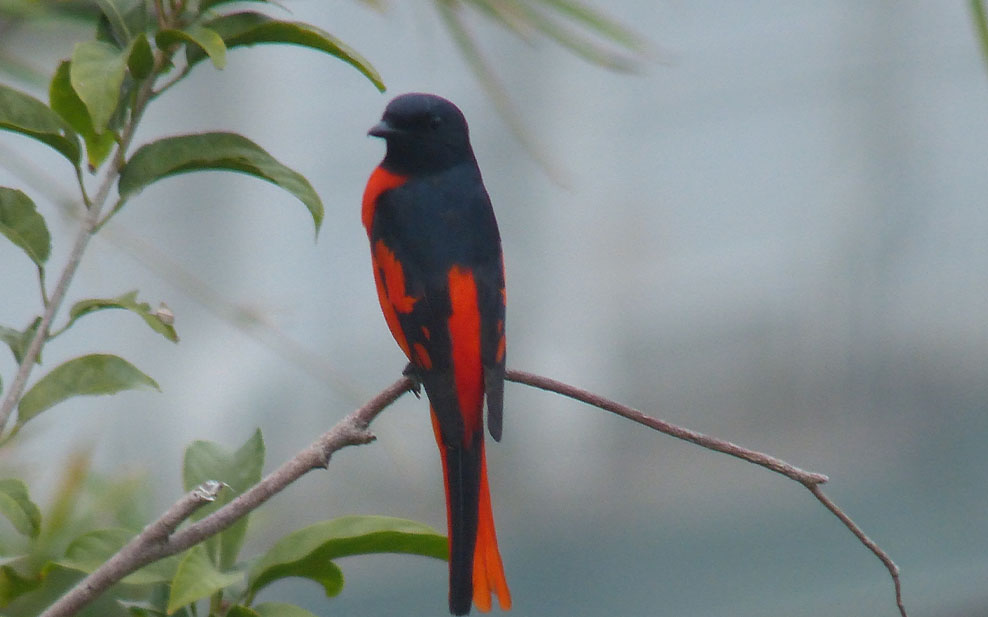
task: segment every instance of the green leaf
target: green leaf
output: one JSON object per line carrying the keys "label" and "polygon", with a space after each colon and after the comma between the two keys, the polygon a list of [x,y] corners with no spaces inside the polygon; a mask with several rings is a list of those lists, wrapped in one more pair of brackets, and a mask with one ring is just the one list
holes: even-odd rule
{"label": "green leaf", "polygon": [[114,37],[121,47],[127,46],[136,36],[143,33],[147,26],[147,15],[144,0],[97,0],[98,6],[107,19]]}
{"label": "green leaf", "polygon": [[180,563],[171,585],[171,590],[168,603],[167,612],[171,613],[181,607],[195,602],[227,587],[242,581],[244,572],[224,572],[216,568],[213,564],[202,545],[197,545],[188,551]]}
{"label": "green leaf", "polygon": [[[186,607],[170,614],[166,613],[163,601],[160,609],[156,604],[149,602],[136,602],[132,601],[118,600],[118,604],[124,608],[130,617],[194,617]],[[163,588],[166,592],[168,588]]]}
{"label": "green leaf", "polygon": [[[183,485],[188,492],[209,479],[226,483],[230,490],[223,490],[213,503],[199,510],[192,516],[193,520],[198,520],[215,511],[261,480],[265,449],[261,433],[258,429],[237,451],[231,452],[219,444],[206,441],[195,441],[186,449],[183,465]],[[246,515],[229,528],[207,540],[205,545],[214,563],[224,570],[231,568],[235,563],[246,534],[248,519]]]}
{"label": "green leaf", "polygon": [[99,298],[82,300],[74,304],[69,312],[69,323],[64,327],[69,328],[78,319],[85,315],[104,309],[122,309],[130,311],[138,315],[156,332],[173,342],[178,342],[177,333],[172,325],[170,316],[164,316],[145,302],[137,302],[137,295],[138,291],[134,290],[115,298]]}
{"label": "green leaf", "polygon": [[21,191],[5,187],[0,187],[0,232],[25,252],[38,266],[42,267],[49,257],[51,248],[51,238],[43,216],[37,212],[35,205],[31,199]]}
{"label": "green leaf", "polygon": [[96,41],[84,41],[76,44],[72,55],[70,69],[70,81],[73,88],[86,107],[96,133],[104,132],[119,103],[121,90],[127,67],[128,54],[107,43]]}
{"label": "green leaf", "polygon": [[[189,611],[189,605],[171,613],[167,613],[167,604],[170,587],[165,585],[155,585],[151,590],[150,597],[145,601],[131,601],[118,599],[117,603],[128,611],[129,617],[197,617]],[[182,554],[174,557],[176,563],[181,560]],[[194,604],[191,608],[196,608]]]}
{"label": "green leaf", "polygon": [[37,537],[40,530],[41,514],[37,506],[30,500],[27,487],[21,480],[11,478],[7,479],[0,479],[0,511],[12,524],[16,530],[22,534],[33,538]]}
{"label": "green leaf", "polygon": [[153,53],[146,35],[142,32],[134,38],[131,42],[127,59],[128,68],[132,76],[136,79],[140,80],[145,78],[151,73],[154,63]]}
{"label": "green leaf", "polygon": [[43,377],[23,396],[18,407],[18,424],[22,425],[45,410],[68,398],[81,395],[97,395],[110,394],[129,389],[145,389],[152,388],[160,391],[160,387],[154,380],[120,357],[106,354],[92,354],[70,360],[59,366]]}
{"label": "green leaf", "polygon": [[[20,364],[31,342],[36,334],[41,322],[41,317],[36,317],[28,327],[21,331],[3,326],[0,326],[0,340],[9,346],[14,356],[16,362]],[[36,363],[40,364],[41,360],[39,352]]]}
{"label": "green leaf", "polygon": [[[245,0],[201,0],[200,5],[200,13],[205,13],[207,9],[210,9],[218,5],[222,4],[243,1]],[[270,0],[250,0],[252,1],[263,2],[267,2]]]}
{"label": "green leaf", "polygon": [[74,165],[78,165],[81,153],[77,136],[65,122],[51,109],[35,98],[21,92],[0,84],[0,129],[16,132],[44,143],[58,151]]}
{"label": "green leaf", "polygon": [[119,603],[127,612],[130,617],[166,617],[166,612],[158,610],[149,603],[145,602],[136,602],[120,600]]}
{"label": "green leaf", "polygon": [[233,605],[227,613],[226,617],[261,617],[253,608],[241,605]]}
{"label": "green leaf", "polygon": [[97,133],[85,105],[73,89],[70,79],[70,61],[63,61],[58,67],[52,79],[49,90],[49,100],[53,110],[78,133],[83,137],[86,145],[88,166],[91,170],[95,170],[106,158],[112,149],[115,142],[115,135],[109,130]]}
{"label": "green leaf", "polygon": [[303,176],[281,164],[259,146],[245,137],[230,133],[202,133],[165,138],[145,145],[136,151],[121,171],[118,188],[121,200],[125,200],[155,181],[179,173],[206,170],[227,170],[248,174],[272,183],[292,193],[306,205],[318,230],[323,217],[323,205],[313,188]]}
{"label": "green leaf", "polygon": [[42,582],[42,578],[39,576],[25,577],[12,567],[8,565],[4,565],[0,567],[0,607],[4,607],[17,598],[38,588]]}
{"label": "green leaf", "polygon": [[255,613],[261,617],[317,617],[316,615],[298,606],[285,603],[271,602],[255,605],[253,608]]}
{"label": "green leaf", "polygon": [[199,24],[193,24],[181,30],[175,29],[163,30],[157,34],[155,38],[157,46],[161,49],[180,43],[189,43],[197,46],[208,55],[216,68],[221,69],[225,67],[226,61],[226,46],[222,37],[214,30]]}
{"label": "green leaf", "polygon": [[120,46],[120,43],[117,39],[109,20],[104,13],[99,15],[96,26],[95,40],[108,43],[116,46]]}
{"label": "green leaf", "polygon": [[[264,43],[293,44],[324,52],[349,64],[370,80],[382,93],[386,88],[379,74],[370,63],[354,50],[332,35],[314,26],[300,22],[280,21],[256,12],[242,12],[218,17],[203,24],[218,33],[225,42],[227,48]],[[188,48],[187,57],[190,66],[204,59],[204,54],[196,48]]]}
{"label": "green leaf", "polygon": [[342,572],[330,560],[351,555],[389,552],[420,555],[447,560],[448,552],[447,539],[428,526],[410,520],[377,516],[347,516],[319,523],[296,531],[285,536],[255,562],[248,575],[248,589],[252,595],[275,580],[290,577],[308,578],[323,585],[326,595],[331,597],[339,593],[343,585]]}
{"label": "green leaf", "polygon": [[[92,531],[77,538],[67,547],[64,558],[58,561],[57,565],[89,574],[95,571],[133,539],[135,532],[117,527]],[[180,560],[180,556],[171,556],[143,567],[123,578],[122,582],[130,584],[147,584],[168,582],[175,576]]]}

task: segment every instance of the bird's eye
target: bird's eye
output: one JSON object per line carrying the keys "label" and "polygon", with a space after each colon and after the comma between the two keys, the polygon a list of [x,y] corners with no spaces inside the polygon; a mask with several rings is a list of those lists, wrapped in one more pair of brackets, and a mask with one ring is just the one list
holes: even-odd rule
{"label": "bird's eye", "polygon": [[437,115],[431,115],[428,122],[430,128],[434,130],[439,128],[442,124],[442,118]]}

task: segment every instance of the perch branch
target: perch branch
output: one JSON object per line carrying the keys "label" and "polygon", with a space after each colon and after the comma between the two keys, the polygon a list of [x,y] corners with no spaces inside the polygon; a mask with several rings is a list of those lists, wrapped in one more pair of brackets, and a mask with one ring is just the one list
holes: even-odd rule
{"label": "perch branch", "polygon": [[[252,487],[212,514],[176,532],[177,526],[207,501],[197,501],[197,490],[184,497],[109,560],[85,578],[46,610],[40,617],[68,617],[91,602],[106,589],[140,567],[185,550],[224,530],[311,470],[327,466],[333,453],[344,447],[369,443],[375,438],[368,430],[368,426],[380,412],[413,387],[412,379],[404,376],[339,422],[316,441]],[[624,417],[674,437],[745,460],[783,475],[803,485],[857,537],[886,566],[893,580],[897,605],[902,617],[907,617],[902,599],[899,569],[887,554],[858,527],[820,488],[828,479],[822,474],[805,471],[772,456],[650,417],[635,409],[571,385],[527,372],[508,370],[507,380],[563,395]],[[203,490],[208,494],[209,488],[199,487],[199,499]]]}
{"label": "perch branch", "polygon": [[369,443],[375,438],[367,429],[371,421],[412,386],[411,379],[401,378],[365,404],[341,420],[311,445],[286,462],[255,485],[212,514],[175,533],[176,528],[197,509],[210,501],[213,487],[204,485],[184,496],[158,519],[149,525],[120,551],[78,583],[38,617],[69,617],[90,603],[112,585],[143,566],[180,552],[227,528],[309,471],[327,466],[333,453],[344,447]]}
{"label": "perch branch", "polygon": [[857,524],[822,491],[821,485],[828,481],[828,477],[822,474],[806,471],[770,455],[745,448],[736,444],[684,428],[649,416],[638,410],[577,387],[555,380],[523,371],[509,370],[506,375],[508,380],[572,398],[644,425],[666,434],[712,450],[724,453],[766,468],[783,475],[803,485],[859,539],[885,566],[893,581],[896,603],[902,617],[907,617],[902,597],[899,569],[886,552],[865,534]]}

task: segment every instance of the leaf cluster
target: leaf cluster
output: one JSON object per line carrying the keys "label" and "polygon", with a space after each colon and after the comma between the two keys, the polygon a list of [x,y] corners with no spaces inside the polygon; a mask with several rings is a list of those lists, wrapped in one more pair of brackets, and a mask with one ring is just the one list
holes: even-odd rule
{"label": "leaf cluster", "polygon": [[[71,169],[77,181],[83,230],[54,288],[46,284],[53,239],[42,211],[28,193],[15,187],[0,187],[0,234],[28,258],[38,276],[41,300],[40,314],[28,317],[25,326],[0,325],[0,341],[10,349],[19,369],[6,390],[0,419],[0,446],[10,448],[21,429],[34,418],[72,397],[113,394],[125,390],[161,388],[157,382],[125,359],[99,351],[65,360],[30,384],[31,369],[41,364],[44,345],[58,336],[70,336],[75,324],[97,313],[122,311],[140,318],[152,332],[175,344],[179,339],[171,311],[163,304],[154,307],[135,291],[74,300],[60,325],[54,321],[87,241],[148,186],[173,175],[205,170],[230,171],[249,175],[284,189],[306,207],[318,233],[324,206],[308,181],[248,138],[233,133],[211,132],[161,137],[136,146],[131,154],[131,142],[145,109],[207,59],[216,70],[225,67],[230,49],[259,44],[293,44],[327,54],[355,68],[381,91],[384,83],[370,64],[340,40],[311,24],[283,20],[256,10],[237,10],[222,0],[98,0],[89,7],[96,26],[91,39],[78,42],[54,72],[48,86],[48,102],[0,82],[0,131],[44,144]],[[304,577],[319,583],[330,597],[342,591],[343,575],[334,558],[376,552],[398,552],[446,558],[446,538],[415,522],[382,517],[353,516],[320,523],[287,535],[263,553],[245,561],[240,554],[250,526],[247,517],[184,553],[153,563],[130,575],[87,612],[142,617],[197,615],[204,600],[211,616],[311,615],[297,606],[254,602],[264,588],[286,577]],[[67,465],[67,478],[44,512],[32,499],[27,483],[14,477],[0,479],[0,610],[5,616],[34,615],[83,576],[94,571],[132,539],[145,518],[133,516],[133,504],[144,499],[145,482],[99,482],[81,458]],[[223,484],[215,503],[196,512],[193,521],[207,516],[261,479],[265,448],[259,431],[234,452],[212,442],[196,441],[186,449],[182,477],[187,491],[208,482]]]}
{"label": "leaf cluster", "polygon": [[[343,571],[335,562],[339,557],[377,553],[399,553],[446,559],[448,548],[446,538],[425,525],[408,520],[381,516],[346,516],[317,523],[286,534],[261,553],[244,560],[240,554],[249,529],[249,517],[183,553],[150,564],[128,575],[102,602],[100,615],[140,617],[191,616],[199,614],[198,603],[208,601],[210,615],[233,617],[287,615],[293,617],[313,617],[309,611],[287,603],[257,602],[258,593],[285,578],[304,578],[321,585],[328,598],[338,595],[344,587]],[[21,480],[0,479],[0,513],[21,540],[5,542],[6,550],[23,550],[24,554],[6,559],[0,567],[0,610],[11,617],[32,615],[84,575],[92,573],[126,545],[138,531],[133,517],[128,517],[127,507],[147,485],[131,481],[100,485],[88,477],[85,460],[68,467],[84,477],[82,482],[69,482],[44,517]],[[194,514],[193,521],[202,519],[260,481],[266,448],[258,430],[241,446],[233,452],[214,442],[195,441],[186,448],[182,472],[185,489],[191,491],[208,481],[218,481],[224,486],[215,502]],[[101,512],[116,511],[115,526],[100,527],[80,533],[79,528],[99,523],[99,518],[78,505],[88,491]]]}
{"label": "leaf cluster", "polygon": [[[220,12],[230,3],[219,0],[181,1],[99,0],[94,38],[76,44],[70,58],[61,62],[50,81],[48,103],[0,83],[0,129],[44,143],[74,167],[82,201],[90,216],[88,233],[95,234],[134,197],[150,184],[173,175],[203,170],[224,170],[247,174],[279,186],[299,199],[307,207],[317,231],[323,219],[323,204],[309,182],[245,136],[228,133],[200,133],[166,137],[143,144],[131,155],[126,152],[143,111],[157,96],[183,79],[202,60],[208,57],[215,68],[225,67],[228,49],[264,43],[294,44],[323,52],[356,68],[381,90],[381,78],[368,62],[337,38],[309,24],[278,19],[257,11]],[[74,305],[65,324],[56,328],[52,323],[58,302],[50,302],[45,280],[52,240],[44,217],[28,194],[14,187],[0,187],[0,233],[25,253],[36,267],[44,305],[42,314],[29,319],[24,327],[0,325],[0,340],[9,347],[24,374],[25,364],[40,363],[43,344],[70,329],[78,319],[106,308],[124,309],[138,315],[156,332],[174,342],[178,339],[166,307],[154,309],[131,292],[117,297],[83,299]],[[124,359],[104,354],[92,354],[66,361],[25,391],[8,393],[7,402],[17,399],[18,418],[6,438],[17,432],[23,424],[62,400],[79,395],[108,394],[132,388],[159,388],[156,382]],[[103,182],[93,198],[87,188],[85,170],[94,176],[102,172]],[[104,214],[103,205],[115,183],[117,199]],[[5,426],[9,409],[0,415],[0,432]]]}

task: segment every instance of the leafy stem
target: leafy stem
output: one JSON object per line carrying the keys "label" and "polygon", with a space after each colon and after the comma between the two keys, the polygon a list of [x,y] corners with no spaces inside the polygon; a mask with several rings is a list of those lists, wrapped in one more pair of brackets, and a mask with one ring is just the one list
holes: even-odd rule
{"label": "leafy stem", "polygon": [[45,276],[45,270],[43,265],[37,263],[37,269],[40,292],[43,306],[46,308],[50,305],[50,301],[47,294]]}
{"label": "leafy stem", "polygon": [[53,322],[80,264],[90,239],[107,220],[101,218],[101,213],[126,161],[126,155],[144,111],[152,95],[155,78],[170,62],[170,52],[158,50],[155,54],[152,72],[141,85],[135,98],[130,116],[124,126],[112,160],[94,197],[90,200],[87,196],[80,174],[78,174],[82,202],[86,205],[86,213],[66,263],[49,298],[45,296],[43,279],[42,284],[44,307],[41,322],[23,355],[16,374],[0,406],[0,432],[6,427],[11,414],[23,394],[32,370],[44,345],[51,337],[49,333]]}
{"label": "leafy stem", "polygon": [[[160,29],[165,29],[167,26],[165,20],[166,11],[164,9],[162,0],[154,0],[156,18]],[[172,5],[173,10],[175,5]]]}
{"label": "leafy stem", "polygon": [[88,210],[92,208],[92,203],[87,192],[82,172],[81,166],[77,164],[74,167],[77,183],[84,206]]}
{"label": "leafy stem", "polygon": [[54,330],[50,330],[46,338],[46,342],[53,340],[62,334],[70,328],[73,322],[69,321],[61,327]]}
{"label": "leafy stem", "polygon": [[191,65],[186,64],[175,76],[161,85],[158,89],[153,92],[152,97],[155,98],[162,94],[184,78],[191,70]]}

